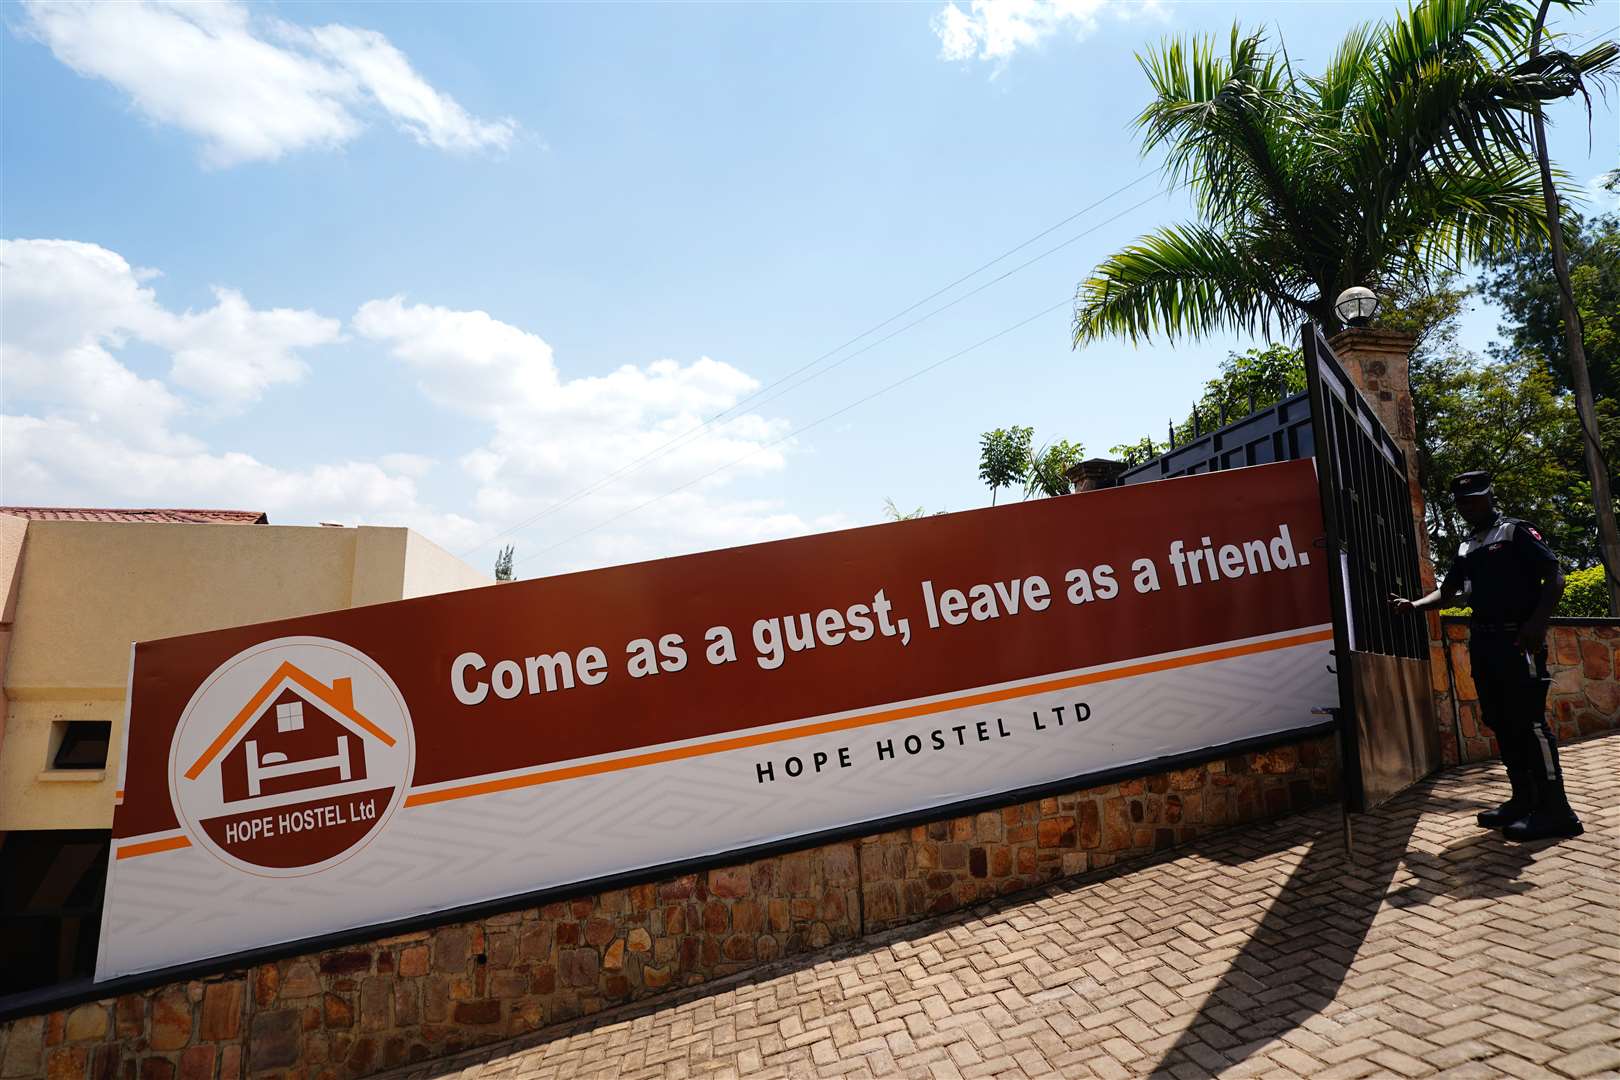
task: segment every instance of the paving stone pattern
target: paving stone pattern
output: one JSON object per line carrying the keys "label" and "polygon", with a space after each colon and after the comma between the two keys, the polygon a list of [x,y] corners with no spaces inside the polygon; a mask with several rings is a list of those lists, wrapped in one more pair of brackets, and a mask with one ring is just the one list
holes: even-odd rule
{"label": "paving stone pattern", "polygon": [[1466,765],[1447,772],[1356,821],[1359,860],[1346,862],[1337,812],[1321,810],[1200,839],[1153,862],[1072,879],[640,1005],[623,1008],[394,1074],[412,1080],[458,1073],[467,1078],[760,1076],[1079,1077],[1169,1076],[1447,1077],[1620,1076],[1620,737],[1607,736],[1564,748],[1571,797],[1586,819],[1587,833],[1575,841],[1513,845],[1475,827],[1473,814],[1503,797],[1506,781],[1498,765]]}
{"label": "paving stone pattern", "polygon": [[387,1069],[457,1054],[633,1001],[822,950],[827,946],[1052,882],[1064,876],[1139,860],[1220,829],[1310,808],[1332,798],[1337,786],[1333,739],[1324,736],[1008,806],[644,883],[172,983],[0,1024],[0,1080],[271,1080],[354,1080]]}

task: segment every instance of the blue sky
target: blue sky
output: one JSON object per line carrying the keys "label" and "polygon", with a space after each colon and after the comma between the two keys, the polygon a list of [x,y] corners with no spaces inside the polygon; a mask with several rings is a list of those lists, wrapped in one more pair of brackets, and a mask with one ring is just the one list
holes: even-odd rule
{"label": "blue sky", "polygon": [[[978,433],[1015,422],[1102,453],[1181,414],[1235,338],[1172,346],[1069,348],[1067,297],[1103,254],[1188,209],[1152,176],[829,360],[847,360],[802,386],[750,395],[1145,173],[1128,125],[1147,93],[1133,54],[1169,34],[1269,25],[1308,68],[1353,24],[1392,12],[1393,4],[1182,4],[1068,0],[1059,4],[542,4],[4,5],[0,234],[4,239],[5,451],[0,496],[5,503],[240,506],[267,510],[276,523],[408,524],[486,569],[498,542],[515,542],[520,577],[878,521],[885,496],[907,508],[964,509],[989,501],[975,474]],[[1581,182],[1615,165],[1620,119],[1613,99],[1595,101],[1590,139],[1579,103],[1555,106],[1554,155]],[[1559,21],[1577,39],[1620,25],[1620,3],[1605,0]],[[854,351],[1066,240],[1062,249],[857,356]],[[845,412],[880,388],[1055,305],[1024,326]],[[1494,333],[1493,312],[1471,315],[1464,340],[1480,349]]]}

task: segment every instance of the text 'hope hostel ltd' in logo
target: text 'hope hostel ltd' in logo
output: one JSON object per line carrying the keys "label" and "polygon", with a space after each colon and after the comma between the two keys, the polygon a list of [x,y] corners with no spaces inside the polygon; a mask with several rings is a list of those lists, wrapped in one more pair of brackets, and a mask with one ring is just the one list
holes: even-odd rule
{"label": "text 'hope hostel ltd' in logo", "polygon": [[402,801],[414,765],[414,744],[408,709],[394,682],[372,659],[338,640],[296,636],[268,641],[238,654],[220,666],[194,694],[181,717],[170,749],[169,784],[175,810],[193,840],[232,866],[258,875],[291,876],[313,873],[347,858],[373,837]]}

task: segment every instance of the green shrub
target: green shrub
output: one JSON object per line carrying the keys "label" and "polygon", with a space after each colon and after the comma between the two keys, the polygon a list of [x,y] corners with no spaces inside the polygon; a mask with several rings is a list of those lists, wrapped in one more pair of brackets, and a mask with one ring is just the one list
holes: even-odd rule
{"label": "green shrub", "polygon": [[1574,571],[1567,575],[1565,591],[1555,614],[1564,617],[1606,617],[1610,614],[1608,592],[1605,586],[1603,566],[1595,566],[1586,569]]}
{"label": "green shrub", "polygon": [[[1555,613],[1556,617],[1588,617],[1605,618],[1609,616],[1609,604],[1602,566],[1596,566],[1570,572],[1566,576],[1566,587]],[[1471,615],[1471,607],[1448,607],[1441,610],[1441,615],[1466,617]]]}

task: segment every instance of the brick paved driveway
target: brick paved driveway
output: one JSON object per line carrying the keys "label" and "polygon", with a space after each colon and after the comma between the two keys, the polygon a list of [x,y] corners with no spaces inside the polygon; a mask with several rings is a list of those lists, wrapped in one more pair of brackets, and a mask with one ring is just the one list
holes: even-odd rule
{"label": "brick paved driveway", "polygon": [[1506,782],[1498,766],[1452,770],[1359,822],[1360,862],[1345,863],[1336,811],[1319,811],[1197,842],[1157,864],[1071,881],[749,974],[404,1071],[399,1076],[537,1077],[627,1076],[1206,1076],[1620,1076],[1620,736],[1570,746],[1564,753],[1571,795],[1588,829],[1578,841],[1513,846],[1473,825],[1475,811],[1500,799]]}

